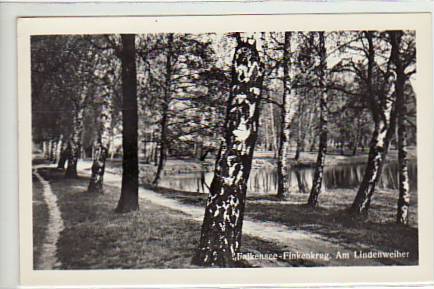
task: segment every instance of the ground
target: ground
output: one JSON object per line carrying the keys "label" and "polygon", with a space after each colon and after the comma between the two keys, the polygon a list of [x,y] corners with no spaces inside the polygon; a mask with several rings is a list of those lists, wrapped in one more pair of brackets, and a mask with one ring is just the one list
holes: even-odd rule
{"label": "ground", "polygon": [[[80,177],[76,179],[64,179],[62,171],[54,168],[38,169],[41,176],[50,181],[53,190],[58,198],[58,204],[63,216],[65,227],[57,243],[57,252],[59,260],[62,264],[61,269],[148,268],[194,268],[190,263],[192,254],[197,246],[200,234],[200,222],[189,220],[184,213],[162,207],[140,197],[140,211],[124,214],[115,214],[114,209],[118,200],[120,191],[117,187],[106,185],[104,194],[100,195],[87,194],[88,177]],[[272,243],[255,238],[244,236],[243,241],[243,252],[253,252],[258,249],[270,252],[276,252],[280,249]],[[35,199],[41,199],[42,195],[41,187],[38,182],[34,182],[34,193]],[[36,245],[42,242],[43,236],[40,229],[34,236],[34,241]],[[42,215],[47,215],[39,202],[34,202],[34,211],[38,211]],[[46,223],[42,217],[34,222],[36,228],[43,228]],[[286,266],[298,266],[303,262],[286,262]],[[241,266],[258,266],[255,262]]]}
{"label": "ground", "polygon": [[42,186],[40,182],[33,176],[33,220],[36,220],[33,223],[33,253],[34,257],[33,264],[35,266],[37,265],[41,257],[42,245],[44,240],[45,234],[45,229],[47,228],[48,220],[48,208],[46,204],[42,195]]}
{"label": "ground", "polygon": [[[246,218],[282,224],[295,231],[301,231],[318,235],[325,239],[342,245],[342,249],[349,251],[362,249],[389,251],[398,250],[409,253],[409,258],[402,260],[381,260],[385,264],[417,264],[418,256],[418,249],[417,209],[413,209],[410,216],[410,226],[405,226],[395,223],[395,201],[396,193],[389,191],[378,191],[367,219],[350,219],[345,210],[350,205],[355,192],[351,190],[337,190],[324,193],[320,195],[321,206],[314,210],[304,206],[307,195],[298,193],[291,193],[288,199],[292,201],[280,201],[274,196],[255,196],[247,198],[245,214]],[[204,206],[206,202],[206,195],[194,192],[183,192],[160,188],[152,188],[157,192],[186,204],[191,204],[199,206]],[[415,208],[417,201],[413,199],[412,204]]]}
{"label": "ground", "polygon": [[[140,190],[140,211],[124,214],[115,214],[114,210],[120,194],[120,172],[115,162],[110,162],[105,182],[105,194],[95,195],[85,192],[88,184],[90,162],[81,162],[80,175],[79,179],[63,179],[63,172],[53,167],[38,168],[39,174],[50,183],[53,192],[57,197],[65,228],[60,234],[57,244],[57,255],[62,269],[145,268],[193,268],[190,262],[200,236],[200,227],[206,199],[206,194],[191,192],[184,192],[149,186]],[[333,253],[337,251],[350,252],[361,250],[365,252],[374,251],[392,251],[409,252],[408,258],[355,260],[333,260],[329,261],[301,259],[290,260],[278,257],[276,260],[266,261],[251,260],[238,264],[242,266],[312,266],[337,265],[415,265],[418,261],[417,199],[413,196],[410,226],[395,225],[396,192],[383,190],[376,193],[368,220],[349,219],[345,211],[354,197],[355,190],[336,190],[324,192],[320,196],[320,208],[312,210],[304,206],[306,195],[291,191],[288,201],[281,201],[272,196],[250,196],[247,201],[243,231],[242,252],[247,253],[276,253],[288,251],[308,252],[312,251]],[[34,242],[35,265],[37,269],[40,256],[40,248],[45,238],[44,233],[49,220],[48,208],[44,203],[41,184],[34,178],[33,186]],[[175,166],[168,169],[175,172],[189,168],[185,161],[177,161]],[[196,170],[196,166],[190,166],[191,170]]]}

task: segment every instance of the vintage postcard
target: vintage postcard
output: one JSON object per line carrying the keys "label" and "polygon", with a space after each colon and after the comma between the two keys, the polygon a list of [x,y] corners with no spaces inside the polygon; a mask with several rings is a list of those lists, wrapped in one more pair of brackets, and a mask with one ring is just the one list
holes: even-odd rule
{"label": "vintage postcard", "polygon": [[426,283],[433,281],[433,171],[431,14],[262,15],[219,16],[18,18],[20,211],[21,285],[73,285],[210,286],[271,285],[288,286],[318,284]]}

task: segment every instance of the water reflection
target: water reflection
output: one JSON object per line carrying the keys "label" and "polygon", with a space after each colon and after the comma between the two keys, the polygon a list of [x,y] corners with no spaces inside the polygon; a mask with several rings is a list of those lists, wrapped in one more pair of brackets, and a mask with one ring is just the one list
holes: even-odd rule
{"label": "water reflection", "polygon": [[[329,166],[324,169],[324,185],[326,189],[347,188],[354,188],[358,187],[364,175],[365,165],[356,164],[358,165],[349,165]],[[167,176],[162,179],[160,185],[164,187],[185,191],[190,191],[208,193],[209,186],[213,177],[213,172],[203,172],[189,173]],[[277,173],[275,168],[265,167],[252,169],[249,179],[247,193],[251,195],[256,194],[276,194],[277,190]],[[314,169],[310,168],[299,168],[295,169],[291,169],[288,181],[292,191],[298,191],[301,193],[309,193],[313,178]],[[385,165],[379,184],[379,188],[398,189],[398,165],[396,161]],[[410,182],[410,191],[417,191],[417,168],[416,161],[409,161],[408,167]]]}

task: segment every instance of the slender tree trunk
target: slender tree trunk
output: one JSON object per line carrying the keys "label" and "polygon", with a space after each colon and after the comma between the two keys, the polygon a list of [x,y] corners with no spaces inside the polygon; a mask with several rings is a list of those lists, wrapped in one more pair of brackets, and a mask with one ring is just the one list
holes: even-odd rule
{"label": "slender tree trunk", "polygon": [[199,159],[201,154],[201,147],[200,143],[197,142],[199,141],[194,141],[193,146],[193,158],[195,159]]}
{"label": "slender tree trunk", "polygon": [[65,168],[65,164],[66,162],[69,157],[70,151],[71,153],[70,143],[68,140],[66,143],[66,148],[64,142],[62,142],[62,148],[60,152],[60,155],[57,168],[62,169],[63,169]]}
{"label": "slender tree trunk", "polygon": [[205,149],[204,153],[200,156],[199,160],[201,161],[205,161],[208,154],[214,150],[212,148],[208,148],[206,149]]}
{"label": "slender tree trunk", "polygon": [[137,82],[136,61],[135,34],[121,34],[122,41],[121,58],[122,98],[122,118],[123,122],[122,139],[123,154],[122,169],[122,180],[121,195],[117,207],[115,211],[120,213],[132,211],[139,209],[138,198],[138,125],[137,98]]}
{"label": "slender tree trunk", "polygon": [[65,178],[77,178],[77,166],[78,160],[80,156],[81,150],[81,139],[83,128],[83,108],[79,106],[76,107],[76,112],[73,119],[73,128],[71,137],[69,143],[70,151],[68,155],[68,159],[67,168],[65,172]]}
{"label": "slender tree trunk", "polygon": [[149,162],[148,150],[147,145],[148,143],[146,139],[143,142],[143,159],[145,164],[148,164]]}
{"label": "slender tree trunk", "polygon": [[98,145],[98,141],[99,140],[95,141],[92,143],[91,150],[91,157],[94,162],[96,150],[98,148],[96,148]]}
{"label": "slender tree trunk", "polygon": [[399,49],[402,35],[402,31],[394,31],[389,33],[391,40],[392,46],[396,47],[396,51],[393,55],[393,59],[396,67],[397,77],[395,88],[396,91],[397,105],[396,109],[397,113],[398,137],[397,141],[398,151],[399,175],[398,182],[399,180],[399,195],[397,207],[397,223],[408,224],[408,217],[410,202],[410,196],[409,179],[407,161],[407,138],[406,119],[407,111],[404,91],[404,87],[406,79],[402,62],[400,58]]}
{"label": "slender tree trunk", "polygon": [[51,143],[50,146],[50,153],[49,160],[53,163],[55,163],[55,156],[57,149],[57,142],[55,140],[51,140],[50,143]]}
{"label": "slender tree trunk", "polygon": [[204,148],[203,147],[203,142],[200,137],[199,137],[197,141],[194,142],[195,149],[194,152],[194,158],[198,160],[200,160],[201,157],[203,153]]}
{"label": "slender tree trunk", "polygon": [[300,171],[296,169],[297,170],[294,170],[295,175],[296,177],[299,190],[299,192],[305,194],[306,192],[306,186],[304,181],[302,177],[301,176]]}
{"label": "slender tree trunk", "polygon": [[359,152],[364,153],[365,153],[365,149],[368,145],[368,138],[367,136],[363,136],[360,140],[359,145]]}
{"label": "slender tree trunk", "polygon": [[158,159],[159,159],[158,157],[159,153],[158,155],[159,149],[158,150],[159,146],[159,143],[155,141],[154,144],[154,151],[153,158],[154,166],[157,166],[158,164]]}
{"label": "slender tree trunk", "polygon": [[164,165],[167,148],[166,149],[166,145],[167,139],[166,141],[167,115],[167,110],[166,105],[164,105],[163,112],[163,114],[160,122],[161,130],[160,140],[160,144],[158,148],[159,152],[158,157],[157,167],[157,171],[154,179],[153,182],[154,185],[158,185]]}
{"label": "slender tree trunk", "polygon": [[[304,151],[305,128],[306,127],[302,127],[303,123],[303,119],[304,101],[300,100],[298,104],[298,117],[297,132],[296,137],[297,135],[296,146],[296,150],[294,158],[295,161],[299,160],[301,151]],[[304,88],[303,93],[303,97],[305,97],[306,91]]]}
{"label": "slender tree trunk", "polygon": [[298,161],[300,157],[300,148],[298,144],[298,139],[297,141],[297,145],[295,154],[294,159],[296,161]]}
{"label": "slender tree trunk", "polygon": [[59,140],[58,139],[55,155],[55,162],[59,163],[60,161],[61,156],[63,149],[64,151],[64,146],[63,135],[60,135]]}
{"label": "slender tree trunk", "polygon": [[345,155],[345,141],[342,139],[340,139],[338,145],[339,143],[339,153],[341,156]]}
{"label": "slender tree trunk", "polygon": [[399,193],[397,213],[397,223],[408,224],[408,215],[410,203],[410,198],[409,179],[407,161],[407,136],[405,120],[406,113],[406,109],[404,101],[402,100],[403,103],[399,104],[398,113],[398,150],[399,172]]}
{"label": "slender tree trunk", "polygon": [[247,182],[249,177],[254,149],[257,136],[259,117],[259,105],[262,86],[263,68],[254,38],[250,36],[237,34],[237,45],[234,56],[232,71],[232,88],[227,107],[225,126],[225,140],[221,148],[216,164],[214,178],[211,185],[203,222],[199,247],[192,261],[196,265],[207,266],[231,267],[236,265],[237,254],[240,250],[242,228]]}
{"label": "slender tree trunk", "polygon": [[271,124],[270,122],[271,132],[271,148],[273,152],[273,157],[276,158],[278,151],[277,140],[277,136],[275,124],[274,111],[273,105],[271,102],[269,105],[270,112],[270,116]]}
{"label": "slender tree trunk", "polygon": [[327,126],[328,122],[327,93],[327,86],[325,77],[325,73],[327,68],[326,57],[326,52],[324,36],[324,32],[319,32],[320,65],[319,70],[319,84],[321,92],[320,103],[320,118],[319,131],[320,131],[318,152],[312,187],[308,201],[308,205],[311,207],[316,207],[318,203],[318,198],[321,191],[325,158],[327,149]]}
{"label": "slender tree trunk", "polygon": [[299,143],[297,145],[299,155],[298,159],[300,158],[301,154],[301,153],[305,151],[305,139],[306,133],[305,135],[305,130],[304,130],[300,128],[300,134]]}
{"label": "slender tree trunk", "polygon": [[69,142],[68,140],[64,140],[62,135],[61,145],[58,148],[58,163],[57,168],[62,169],[66,168],[65,167],[65,164],[69,156],[68,156],[70,152]]}
{"label": "slender tree trunk", "polygon": [[393,116],[392,109],[393,103],[390,102],[387,106],[383,113],[382,119],[377,125],[376,123],[370,145],[368,161],[362,181],[352,205],[350,212],[354,214],[367,215],[369,209],[372,196],[375,191],[376,184],[380,178],[388,146],[390,142],[390,139],[388,131],[392,130],[390,127],[390,121],[383,121],[387,118],[392,120]]}
{"label": "slender tree trunk", "polygon": [[407,139],[406,141],[407,135],[405,121],[405,117],[406,113],[405,104],[403,106],[398,114],[398,149],[399,171],[399,193],[397,213],[397,222],[403,224],[408,224],[408,217],[410,202],[410,196],[409,179],[407,163]]}
{"label": "slender tree trunk", "polygon": [[56,159],[57,145],[57,140],[53,140],[52,142],[51,151],[50,160],[52,163],[56,163]]}
{"label": "slender tree trunk", "polygon": [[108,153],[111,160],[115,159],[114,158],[115,150],[114,142],[114,138],[113,127],[111,127],[111,133],[110,140],[109,151]]}
{"label": "slender tree trunk", "polygon": [[53,142],[51,138],[48,142],[47,147],[47,159],[51,161],[52,159],[52,144]]}
{"label": "slender tree trunk", "polygon": [[[111,119],[111,103],[110,98],[106,96],[103,102],[100,115],[98,121],[99,130],[96,145],[94,148],[93,156],[92,173],[89,183],[88,188],[88,192],[93,193],[103,193],[103,180],[104,176],[106,159],[108,154],[108,148],[110,140]],[[109,93],[106,95],[110,95]]]}
{"label": "slender tree trunk", "polygon": [[352,155],[355,156],[357,152],[357,149],[359,145],[361,132],[361,126],[360,119],[357,119],[356,126],[356,132],[354,138],[352,149]]}
{"label": "slender tree trunk", "polygon": [[172,52],[173,44],[173,35],[171,32],[168,36],[167,50],[166,61],[165,84],[164,93],[164,97],[162,109],[162,117],[160,123],[161,128],[160,145],[160,150],[158,163],[156,175],[153,181],[153,185],[158,185],[163,168],[166,157],[167,147],[167,130],[168,114],[169,106],[171,95],[171,87],[170,87],[172,75],[172,58],[173,50]]}
{"label": "slender tree trunk", "polygon": [[44,159],[48,159],[49,157],[48,145],[47,141],[43,141],[42,143],[42,147],[43,157]]}
{"label": "slender tree trunk", "polygon": [[289,178],[290,140],[290,135],[293,124],[293,120],[299,100],[295,94],[293,89],[291,89],[291,83],[292,79],[290,75],[291,71],[294,71],[293,62],[292,64],[290,55],[291,51],[291,32],[285,32],[284,49],[284,54],[283,58],[284,64],[283,87],[284,93],[282,101],[281,116],[281,122],[280,141],[278,153],[277,171],[278,173],[278,185],[277,196],[282,199],[287,198],[289,191],[289,183],[288,176]]}
{"label": "slender tree trunk", "polygon": [[268,120],[269,119],[263,118],[262,117],[261,122],[263,122],[264,134],[264,147],[265,151],[268,151],[270,146],[269,145],[270,141],[269,140],[269,132],[268,125],[269,127]]}
{"label": "slender tree trunk", "polygon": [[97,142],[96,148],[93,162],[91,170],[92,172],[88,187],[88,192],[93,193],[103,193],[103,180],[105,169],[105,163],[107,156],[107,148],[103,144],[103,142]]}
{"label": "slender tree trunk", "polygon": [[309,108],[309,112],[308,127],[307,127],[309,134],[308,132],[309,141],[308,139],[309,147],[309,151],[312,152],[314,151],[315,147],[315,137],[316,139],[315,130],[315,107],[312,107],[310,104]]}
{"label": "slender tree trunk", "polygon": [[[391,137],[395,130],[394,126],[395,118],[393,111],[396,99],[395,88],[396,74],[390,72],[386,80],[386,89],[379,108],[374,101],[371,101],[371,109],[373,112],[375,125],[373,135],[371,140],[368,161],[363,178],[354,201],[351,207],[350,212],[357,215],[367,215],[370,205],[372,196],[375,191],[376,184],[380,178],[385,157],[387,152]],[[369,44],[368,75],[368,89],[370,94],[372,94],[372,68],[374,64],[374,53],[372,41],[372,37],[368,31],[367,36]],[[397,47],[392,46],[391,58],[396,51]]]}
{"label": "slender tree trunk", "polygon": [[315,150],[316,137],[314,135],[311,139],[310,149],[309,150],[310,152],[314,152]]}

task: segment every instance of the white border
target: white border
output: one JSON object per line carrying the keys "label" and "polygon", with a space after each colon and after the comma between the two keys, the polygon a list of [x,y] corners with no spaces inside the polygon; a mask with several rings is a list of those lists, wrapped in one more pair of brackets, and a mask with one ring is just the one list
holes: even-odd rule
{"label": "white border", "polygon": [[[218,16],[122,18],[47,18],[19,19],[18,25],[19,97],[19,127],[20,211],[21,281],[23,285],[141,285],[154,286],[158,285],[181,286],[178,284],[201,285],[282,285],[291,286],[345,283],[360,284],[407,282],[415,283],[432,282],[433,278],[433,232],[432,228],[433,212],[432,181],[433,163],[426,160],[433,160],[432,108],[431,29],[431,19],[429,14],[373,14],[369,15],[355,14],[351,15],[297,15],[249,16]],[[417,83],[415,87],[417,96],[418,122],[418,155],[423,157],[418,159],[419,222],[420,238],[420,266],[377,267],[280,268],[242,269],[122,270],[33,271],[31,259],[31,206],[30,87],[30,49],[29,36],[38,34],[87,33],[96,34],[101,33],[180,32],[269,31],[286,30],[331,30],[376,29],[415,29],[417,33]]]}

